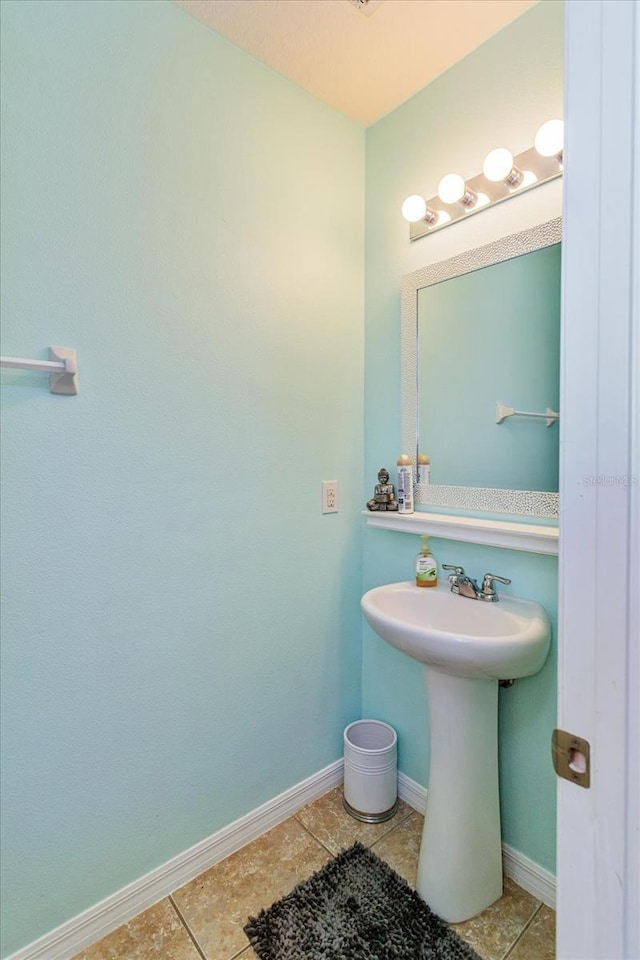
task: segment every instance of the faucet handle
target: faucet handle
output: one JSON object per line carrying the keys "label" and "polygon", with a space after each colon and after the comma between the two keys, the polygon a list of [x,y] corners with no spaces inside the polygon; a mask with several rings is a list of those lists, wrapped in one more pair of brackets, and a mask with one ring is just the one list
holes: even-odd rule
{"label": "faucet handle", "polygon": [[494,588],[494,582],[499,582],[503,584],[511,584],[511,579],[498,576],[490,573],[486,573],[483,578],[482,585],[482,593],[485,599],[488,599],[496,601],[498,600],[498,596]]}
{"label": "faucet handle", "polygon": [[450,570],[454,572],[448,575],[449,582],[453,584],[457,583],[458,579],[464,576],[464,568],[460,566],[447,564],[442,564],[442,570]]}

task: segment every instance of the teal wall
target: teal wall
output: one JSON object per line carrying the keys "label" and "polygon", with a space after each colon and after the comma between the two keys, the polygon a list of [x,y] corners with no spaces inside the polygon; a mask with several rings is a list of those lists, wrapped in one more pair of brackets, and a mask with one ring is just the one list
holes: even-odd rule
{"label": "teal wall", "polygon": [[[546,0],[366,132],[162,0],[4,0],[2,7],[3,354],[44,357],[49,343],[78,348],[81,392],[77,398],[53,397],[37,375],[3,371],[3,916],[4,954],[24,945],[341,756],[344,724],[367,713],[391,721],[400,731],[400,769],[426,785],[426,706],[420,669],[362,627],[358,599],[363,586],[409,577],[417,545],[412,537],[365,529],[359,514],[381,464],[391,465],[399,452],[399,280],[404,273],[559,214],[560,184],[553,184],[412,245],[398,207],[409,192],[431,194],[448,168],[473,175],[497,137],[517,152],[529,145],[538,122],[561,113],[561,5]],[[547,739],[554,722],[555,657],[541,673],[501,695],[504,840],[544,866],[553,867],[554,800]],[[438,559],[513,577],[512,592],[541,600],[556,621],[556,564],[553,559],[433,540]],[[320,480],[340,480],[340,513],[320,514]]]}
{"label": "teal wall", "polygon": [[[52,396],[39,375],[3,371],[3,746],[3,952],[14,951],[340,757],[344,725],[361,714],[361,547],[363,327],[364,131],[165,1],[4,2],[2,6],[3,354],[43,358],[50,343],[78,348],[81,393],[75,398]],[[340,513],[321,516],[321,480],[340,481]]]}
{"label": "teal wall", "polygon": [[[400,451],[400,278],[405,274],[561,214],[561,180],[555,182],[410,244],[408,226],[399,215],[402,200],[410,194],[435,195],[439,179],[449,171],[472,177],[481,170],[483,158],[492,149],[503,144],[516,153],[530,147],[537,128],[544,120],[562,115],[562,3],[544,0],[367,131],[365,425],[365,482],[363,500],[370,496],[379,466],[392,467]],[[547,869],[553,870],[555,846],[555,782],[548,745],[555,722],[556,674],[557,560],[553,558],[430,538],[430,544],[439,562],[462,564],[473,577],[491,571],[513,579],[506,592],[541,601],[554,623],[554,647],[543,672],[500,692],[500,763],[504,841]],[[427,706],[420,666],[385,644],[366,626],[363,641],[363,712],[392,723],[399,731],[399,769],[421,784],[427,785]],[[364,588],[412,577],[414,557],[421,545],[418,537],[366,528],[364,536]],[[447,395],[434,396],[433,405],[447,406]]]}

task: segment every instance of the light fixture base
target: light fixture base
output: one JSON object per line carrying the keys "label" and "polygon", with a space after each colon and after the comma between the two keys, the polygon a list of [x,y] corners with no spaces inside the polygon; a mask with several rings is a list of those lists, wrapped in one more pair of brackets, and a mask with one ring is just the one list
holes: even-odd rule
{"label": "light fixture base", "polygon": [[358,9],[364,16],[369,17],[381,6],[384,0],[348,0],[348,2]]}

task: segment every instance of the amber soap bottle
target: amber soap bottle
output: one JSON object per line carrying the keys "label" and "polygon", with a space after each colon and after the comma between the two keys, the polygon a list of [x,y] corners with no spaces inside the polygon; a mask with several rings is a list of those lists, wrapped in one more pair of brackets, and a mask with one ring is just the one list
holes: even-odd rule
{"label": "amber soap bottle", "polygon": [[420,587],[433,587],[437,586],[437,562],[429,550],[428,541],[428,536],[422,535],[422,549],[416,558],[415,571],[415,577],[416,585]]}

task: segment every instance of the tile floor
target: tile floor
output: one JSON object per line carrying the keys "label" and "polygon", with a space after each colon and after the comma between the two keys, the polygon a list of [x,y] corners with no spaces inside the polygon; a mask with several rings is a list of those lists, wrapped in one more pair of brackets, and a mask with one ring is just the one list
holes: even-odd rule
{"label": "tile floor", "polygon": [[[383,824],[362,824],[349,817],[342,805],[342,787],[338,787],[218,864],[74,958],[78,960],[253,960],[257,957],[248,943],[242,928],[248,916],[268,906],[357,840],[369,847],[412,885],[415,881],[423,817],[401,801],[395,818]],[[503,897],[477,917],[452,927],[486,960],[555,960],[554,912],[506,878]]]}

